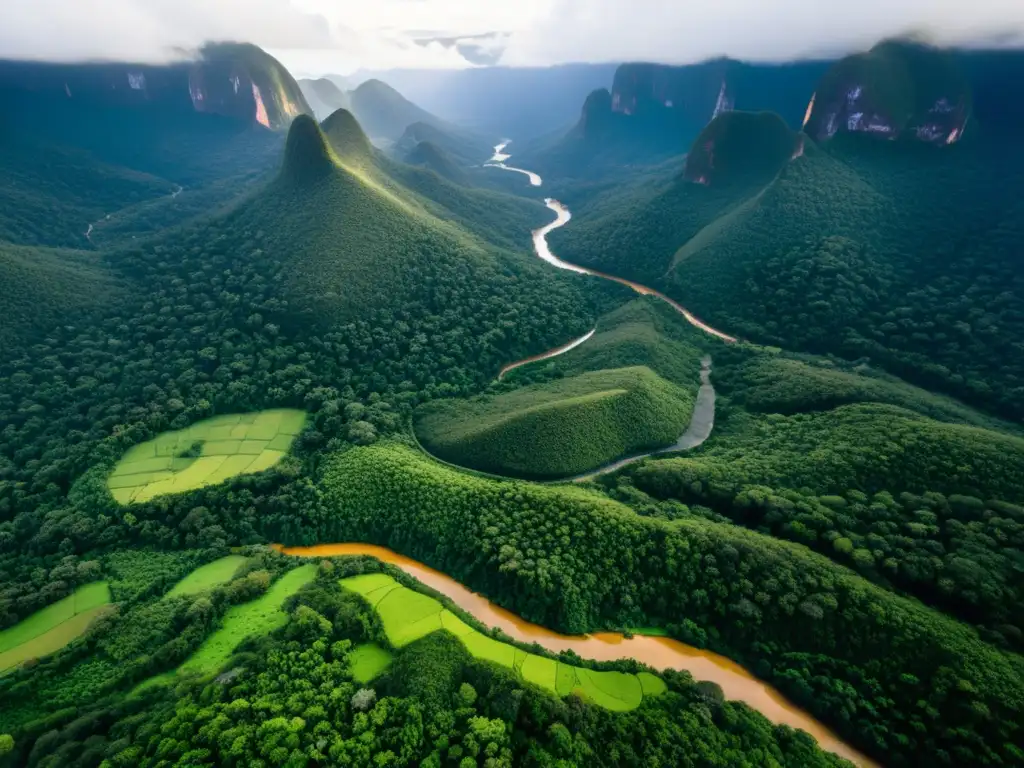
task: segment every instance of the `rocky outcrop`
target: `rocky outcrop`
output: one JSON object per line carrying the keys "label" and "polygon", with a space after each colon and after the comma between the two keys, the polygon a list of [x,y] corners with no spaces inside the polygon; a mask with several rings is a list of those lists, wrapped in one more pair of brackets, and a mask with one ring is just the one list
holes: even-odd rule
{"label": "rocky outcrop", "polygon": [[904,41],[891,41],[880,44],[867,52],[847,57],[836,63],[826,74],[817,88],[805,127],[808,134],[818,141],[828,140],[839,133],[867,134],[890,140],[905,139],[940,145],[956,143],[962,138],[972,111],[972,89],[954,53]]}
{"label": "rocky outcrop", "polygon": [[25,93],[34,100],[65,101],[86,108],[124,107],[167,112],[193,112],[215,114],[275,129],[284,128],[298,115],[311,111],[296,82],[278,61],[258,47],[246,44],[224,43],[205,46],[194,60],[161,66],[120,63],[56,64],[8,61],[0,61],[0,91]]}
{"label": "rocky outcrop", "polygon": [[777,112],[792,128],[798,128],[816,83],[827,70],[829,64],[821,62],[806,62],[784,65],[753,65],[727,59],[718,59],[692,65],[674,66],[650,64],[624,64],[617,69],[611,93],[611,108],[615,113],[642,118],[660,116],[664,120],[684,124],[698,124],[702,127],[723,112],[734,110]]}

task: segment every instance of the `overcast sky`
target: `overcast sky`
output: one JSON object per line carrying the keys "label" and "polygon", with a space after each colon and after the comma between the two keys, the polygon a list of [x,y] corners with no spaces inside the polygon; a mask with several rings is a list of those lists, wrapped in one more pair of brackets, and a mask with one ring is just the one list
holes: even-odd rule
{"label": "overcast sky", "polygon": [[361,68],[471,66],[452,39],[490,33],[471,42],[478,48],[490,47],[503,65],[542,65],[569,62],[643,60],[683,63],[723,54],[745,59],[774,60],[837,54],[860,49],[886,36],[918,32],[940,43],[1024,45],[1024,0],[0,0],[0,57],[69,60],[88,58],[159,61],[173,57],[175,48],[193,49],[206,40],[246,40],[270,50],[298,75],[343,74]]}

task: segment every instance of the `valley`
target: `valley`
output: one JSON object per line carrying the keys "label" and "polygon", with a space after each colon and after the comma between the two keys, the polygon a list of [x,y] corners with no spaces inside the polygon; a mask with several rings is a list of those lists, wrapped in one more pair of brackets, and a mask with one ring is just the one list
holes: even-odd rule
{"label": "valley", "polygon": [[[588,63],[530,68],[482,64],[467,72],[291,69],[294,53],[245,43],[204,43],[164,61],[0,61],[0,491],[0,768],[423,766],[430,768],[850,767],[1024,767],[1024,454],[1020,232],[1024,218],[1020,51],[949,48],[900,37],[838,52],[833,60]],[[511,40],[417,39],[405,54],[480,55]]]}

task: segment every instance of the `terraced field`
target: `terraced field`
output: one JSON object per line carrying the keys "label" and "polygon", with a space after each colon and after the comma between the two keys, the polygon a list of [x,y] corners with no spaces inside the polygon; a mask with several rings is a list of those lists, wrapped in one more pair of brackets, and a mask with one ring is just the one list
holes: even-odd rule
{"label": "terraced field", "polygon": [[455,635],[475,658],[494,662],[514,670],[525,680],[561,697],[576,692],[596,704],[612,711],[629,711],[640,705],[644,695],[652,696],[662,694],[666,689],[665,683],[657,676],[649,673],[632,674],[612,671],[597,671],[577,667],[524,651],[489,637],[469,626],[435,599],[398,584],[391,576],[378,573],[351,577],[340,582],[343,587],[360,595],[373,605],[380,617],[389,641],[397,648],[402,648],[431,633],[443,629]]}
{"label": "terraced field", "polygon": [[240,475],[257,473],[272,468],[286,455],[296,437],[305,425],[306,415],[302,410],[276,409],[256,413],[217,416],[197,423],[185,429],[168,432],[128,450],[117,465],[107,482],[113,496],[122,505],[147,501],[160,495],[181,493],[221,483]]}
{"label": "terraced field", "polygon": [[247,558],[240,555],[229,555],[197,568],[180,581],[167,593],[166,597],[174,597],[184,595],[192,595],[205,592],[231,580]]}
{"label": "terraced field", "polygon": [[108,582],[95,582],[80,587],[72,594],[38,611],[12,627],[0,632],[0,672],[10,669],[27,660],[47,656],[61,649],[83,634],[91,623],[112,602]]}
{"label": "terraced field", "polygon": [[293,569],[277,579],[260,598],[231,608],[224,617],[223,625],[210,636],[191,657],[182,664],[178,671],[207,673],[216,671],[226,663],[239,645],[247,639],[268,634],[288,623],[289,616],[282,608],[286,599],[297,592],[316,577],[317,570],[315,565],[310,564]]}

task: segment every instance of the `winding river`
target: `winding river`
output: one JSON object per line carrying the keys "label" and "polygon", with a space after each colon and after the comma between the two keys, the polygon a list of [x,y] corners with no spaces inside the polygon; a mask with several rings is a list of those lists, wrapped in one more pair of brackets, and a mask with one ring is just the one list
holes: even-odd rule
{"label": "winding river", "polygon": [[[558,268],[613,281],[630,288],[639,294],[653,296],[667,303],[687,320],[693,326],[723,341],[731,343],[736,342],[737,338],[727,334],[703,322],[680,304],[659,291],[630,280],[599,271],[590,269],[564,261],[553,254],[547,242],[547,235],[571,221],[571,213],[567,207],[553,198],[546,198],[544,204],[557,215],[551,223],[533,231],[533,241],[536,253],[541,259]],[[504,152],[510,141],[506,141],[494,147],[494,155],[485,165],[528,175],[533,186],[541,186],[542,180],[540,176],[530,171],[509,166],[504,162],[512,156]]]}
{"label": "winding river", "polygon": [[822,747],[866,768],[877,768],[877,764],[847,745],[823,725],[788,701],[778,691],[756,679],[741,666],[718,654],[694,648],[667,637],[636,635],[628,639],[621,634],[604,632],[578,636],[563,635],[527,621],[470,590],[443,573],[384,547],[358,543],[341,543],[299,547],[276,547],[284,554],[297,557],[325,557],[367,555],[391,564],[450,599],[457,605],[488,626],[497,627],[518,642],[536,643],[554,653],[570,650],[585,658],[597,661],[610,661],[631,657],[658,670],[675,669],[689,671],[696,680],[712,681],[719,685],[727,699],[742,701],[760,712],[773,722],[804,730],[815,738]]}

